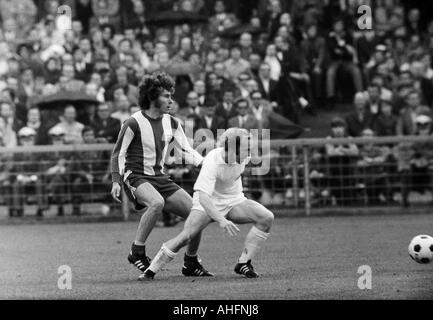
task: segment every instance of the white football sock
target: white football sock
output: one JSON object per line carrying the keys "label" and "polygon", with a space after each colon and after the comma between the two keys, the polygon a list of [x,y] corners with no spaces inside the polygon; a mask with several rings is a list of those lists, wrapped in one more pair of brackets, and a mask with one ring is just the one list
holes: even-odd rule
{"label": "white football sock", "polygon": [[245,247],[238,261],[240,263],[245,263],[249,260],[253,260],[252,259],[255,255],[260,247],[262,243],[266,241],[269,235],[269,233],[264,232],[253,226],[247,235],[245,241]]}
{"label": "white football sock", "polygon": [[161,248],[157,254],[152,261],[148,269],[156,274],[157,273],[168,263],[174,259],[176,257],[177,253],[175,253],[170,250],[163,244]]}

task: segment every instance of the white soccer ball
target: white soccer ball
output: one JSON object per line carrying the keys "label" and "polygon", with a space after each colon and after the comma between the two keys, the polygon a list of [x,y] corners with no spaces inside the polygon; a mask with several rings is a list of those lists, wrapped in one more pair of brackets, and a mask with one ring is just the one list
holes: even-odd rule
{"label": "white soccer ball", "polygon": [[409,245],[408,250],[410,257],[415,261],[419,263],[425,264],[429,263],[433,261],[433,237],[426,235],[418,235],[412,239]]}

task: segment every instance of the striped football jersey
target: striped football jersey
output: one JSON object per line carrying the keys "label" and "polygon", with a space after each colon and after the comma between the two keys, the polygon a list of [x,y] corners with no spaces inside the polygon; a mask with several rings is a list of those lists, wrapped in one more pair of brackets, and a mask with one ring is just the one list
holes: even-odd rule
{"label": "striped football jersey", "polygon": [[191,147],[180,123],[177,119],[168,114],[164,114],[163,116],[156,119],[150,117],[143,111],[139,111],[134,114],[127,120],[123,124],[112,153],[111,164],[112,181],[120,183],[123,175],[127,172],[152,176],[165,175],[163,169],[169,143],[173,143],[175,151],[180,152],[184,158],[186,163],[197,166],[201,163],[203,159],[201,155]]}

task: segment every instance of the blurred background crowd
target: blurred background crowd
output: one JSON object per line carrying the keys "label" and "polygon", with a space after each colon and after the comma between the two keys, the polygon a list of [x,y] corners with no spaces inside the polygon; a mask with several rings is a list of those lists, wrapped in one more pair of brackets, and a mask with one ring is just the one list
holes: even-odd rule
{"label": "blurred background crowd", "polygon": [[[175,78],[176,86],[172,114],[184,121],[191,120],[194,130],[210,129],[216,137],[216,130],[235,126],[250,129],[271,129],[271,138],[296,138],[308,132],[324,137],[364,137],[432,134],[433,78],[432,60],[433,48],[433,2],[417,0],[239,0],[235,1],[213,0],[0,0],[0,147],[59,144],[113,143],[124,120],[140,109],[137,104],[137,91],[140,80],[144,74],[156,71],[166,71]],[[391,148],[344,146],[328,146],[319,153],[339,164],[356,162],[359,167],[385,162],[397,171],[430,170],[433,159],[431,146],[407,144]],[[93,180],[84,160],[73,154],[77,174],[71,181]],[[369,5],[372,10],[372,29],[359,29],[359,5]],[[20,160],[0,162],[1,180],[13,186],[19,178],[7,176],[5,168],[18,164]],[[328,172],[329,184],[340,190],[333,196],[349,198],[341,194],[352,181],[332,178],[332,172]],[[386,190],[376,193],[377,180],[363,184],[371,186],[367,193],[383,196],[373,200],[387,202],[391,197]],[[46,167],[31,170],[54,174],[66,169],[56,161],[52,164],[46,159]],[[101,169],[97,180],[109,183],[108,170]],[[59,8],[71,8],[71,24],[62,12]],[[287,160],[272,173],[280,176],[287,165]],[[350,173],[339,171],[333,175],[347,177]],[[311,125],[308,131],[305,127],[305,118]],[[325,130],[314,130],[324,124]],[[432,182],[425,182],[430,189]],[[410,174],[405,181],[414,178]]]}

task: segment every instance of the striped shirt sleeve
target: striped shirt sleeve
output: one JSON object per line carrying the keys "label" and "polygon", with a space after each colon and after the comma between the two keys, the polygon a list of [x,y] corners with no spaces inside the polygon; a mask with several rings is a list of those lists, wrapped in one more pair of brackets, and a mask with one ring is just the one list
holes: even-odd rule
{"label": "striped shirt sleeve", "polygon": [[119,133],[118,138],[114,147],[111,158],[111,166],[112,182],[120,183],[122,181],[121,177],[124,173],[126,158],[126,153],[135,135],[137,124],[135,119],[131,118],[126,120],[122,126],[121,130]]}
{"label": "striped shirt sleeve", "polygon": [[175,122],[174,135],[173,133],[174,140],[173,142],[176,149],[181,152],[184,157],[187,164],[192,164],[198,167],[202,163],[203,157],[195,150],[191,146],[187,138],[179,121],[172,117],[171,119]]}

